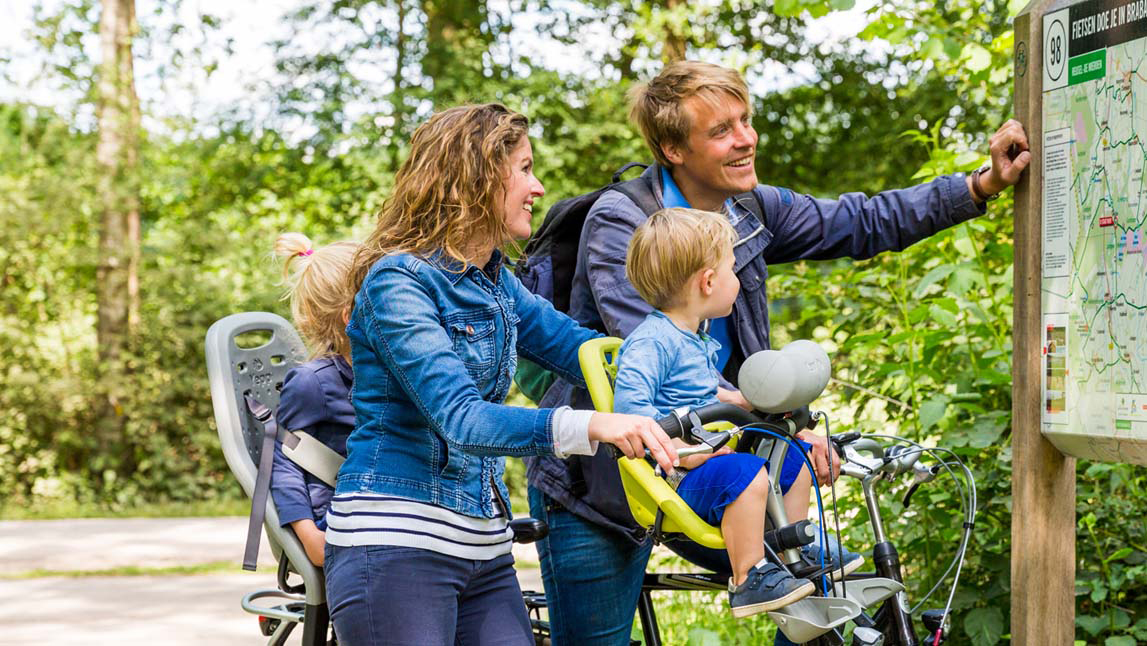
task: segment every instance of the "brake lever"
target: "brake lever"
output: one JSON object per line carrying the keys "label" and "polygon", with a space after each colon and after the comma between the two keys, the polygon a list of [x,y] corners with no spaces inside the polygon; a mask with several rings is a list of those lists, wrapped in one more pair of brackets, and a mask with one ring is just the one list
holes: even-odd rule
{"label": "brake lever", "polygon": [[853,431],[831,436],[831,441],[840,452],[845,446],[861,438],[861,433]]}
{"label": "brake lever", "polygon": [[911,499],[913,495],[920,486],[921,482],[914,482],[910,487],[903,498],[902,505],[905,510],[909,508]]}
{"label": "brake lever", "polygon": [[687,456],[691,455],[715,452],[724,446],[729,442],[733,435],[732,431],[709,431],[702,429],[699,430],[695,429],[690,432],[691,439],[696,441],[694,447],[679,448],[677,452],[679,456]]}
{"label": "brake lever", "polygon": [[[687,430],[688,442],[691,446],[676,449],[679,457],[716,452],[730,441],[734,433],[730,430],[722,431],[708,431],[703,429]],[[610,445],[614,458],[618,459],[625,456],[621,450],[614,446]],[[644,452],[644,458],[653,462],[652,454],[647,447]]]}
{"label": "brake lever", "polygon": [[708,446],[714,451],[718,450],[728,443],[732,437],[732,433],[728,430],[722,431],[712,431],[702,430],[699,432],[694,433],[694,437],[704,444]]}
{"label": "brake lever", "polygon": [[903,506],[906,510],[909,507],[911,498],[921,484],[931,481],[938,472],[940,465],[936,465],[930,468],[918,466],[914,469],[915,473],[912,484],[906,493],[903,499]]}
{"label": "brake lever", "polygon": [[861,438],[843,445],[840,453],[843,460],[841,472],[850,476],[862,479],[880,471],[885,464],[883,453],[883,447],[870,439]]}

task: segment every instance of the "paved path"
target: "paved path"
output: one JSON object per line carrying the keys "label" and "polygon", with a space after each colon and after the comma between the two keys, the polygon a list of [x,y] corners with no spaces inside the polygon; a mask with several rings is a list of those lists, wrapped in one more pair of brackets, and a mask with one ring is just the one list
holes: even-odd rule
{"label": "paved path", "polygon": [[[136,645],[170,644],[253,645],[266,642],[258,633],[256,619],[240,610],[239,600],[247,591],[274,586],[274,562],[264,540],[257,573],[244,572],[239,567],[246,529],[246,518],[217,518],[149,519],[87,519],[48,521],[0,521],[0,615],[0,643],[7,645],[121,644]],[[151,568],[220,563],[233,561],[235,569],[194,575],[88,576],[47,576],[17,579],[11,577],[33,571],[94,571],[131,566]],[[521,585],[526,589],[541,589],[536,552],[532,546],[515,546]]]}

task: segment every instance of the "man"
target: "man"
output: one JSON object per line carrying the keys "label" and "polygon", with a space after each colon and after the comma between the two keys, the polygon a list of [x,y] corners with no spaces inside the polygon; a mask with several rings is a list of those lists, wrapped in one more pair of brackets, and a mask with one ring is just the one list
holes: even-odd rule
{"label": "man", "polygon": [[[726,349],[719,358],[723,374],[721,400],[745,405],[734,383],[740,364],[752,353],[770,347],[766,284],[768,265],[804,259],[867,258],[886,250],[900,250],[943,229],[984,213],[986,200],[1015,183],[1032,157],[1021,124],[1007,121],[990,139],[991,168],[937,179],[925,185],[883,192],[871,198],[855,192],[834,200],[819,200],[784,189],[758,184],[754,164],[757,135],[751,126],[748,89],[738,72],[713,65],[689,61],[669,64],[655,79],[631,92],[631,113],[657,162],[642,175],[659,206],[683,206],[726,213],[739,235],[735,268],[742,287],[730,316],[709,322],[709,332]],[[528,463],[530,515],[549,522],[550,535],[538,544],[555,645],[627,645],[651,542],[629,514],[614,458],[605,450],[590,458],[535,458]],[[624,257],[632,232],[649,215],[621,191],[607,191],[592,206],[581,234],[569,313],[581,323],[624,338],[651,310],[625,278]],[[839,462],[829,460],[827,440],[806,430],[800,437],[812,445],[810,451],[820,485],[832,482],[838,476]],[[541,404],[590,408],[588,397],[560,380],[547,393]],[[1012,161],[1006,153],[1013,145],[1021,152]]]}

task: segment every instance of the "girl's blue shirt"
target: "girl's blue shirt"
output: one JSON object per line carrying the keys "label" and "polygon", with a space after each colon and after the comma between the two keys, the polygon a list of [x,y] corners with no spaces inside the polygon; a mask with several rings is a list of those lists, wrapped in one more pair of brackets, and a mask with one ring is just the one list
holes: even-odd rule
{"label": "girl's blue shirt", "polygon": [[486,267],[464,266],[441,253],[425,256],[406,253],[384,256],[373,265],[357,294],[347,329],[356,379],[352,397],[357,423],[348,441],[348,458],[340,471],[336,491],[339,496],[357,493],[387,494],[437,505],[473,517],[495,517],[496,510],[491,483],[508,499],[502,479],[505,456],[553,454],[553,409],[531,409],[502,405],[512,383],[519,354],[571,381],[585,386],[576,355],[580,344],[599,335],[557,312],[548,301],[527,291],[503,264],[502,254],[496,250]]}
{"label": "girl's blue shirt", "polygon": [[[354,372],[342,356],[319,357],[296,367],[285,375],[276,417],[280,427],[291,431],[305,431],[328,447],[345,456],[347,439],[355,423],[354,411],[349,398]],[[275,443],[272,469],[271,492],[282,525],[286,526],[295,521],[310,518],[314,520],[319,529],[326,529],[326,515],[334,490],[320,479],[306,472],[283,454],[280,441]]]}

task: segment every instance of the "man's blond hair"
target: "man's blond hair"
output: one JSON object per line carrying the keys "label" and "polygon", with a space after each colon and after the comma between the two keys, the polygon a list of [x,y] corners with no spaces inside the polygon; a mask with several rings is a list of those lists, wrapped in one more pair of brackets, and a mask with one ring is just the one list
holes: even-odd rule
{"label": "man's blond hair", "polygon": [[723,214],[688,208],[673,207],[660,210],[651,216],[636,229],[628,245],[626,260],[626,276],[641,297],[654,308],[663,309],[676,305],[688,280],[699,271],[715,267],[733,253],[733,246],[737,236],[732,226]]}
{"label": "man's blond hair", "polygon": [[663,150],[664,145],[685,147],[691,126],[688,113],[683,106],[684,101],[694,96],[707,103],[715,106],[730,98],[738,100],[751,110],[748,88],[744,80],[737,71],[712,64],[694,61],[678,61],[668,65],[651,81],[636,86],[629,91],[630,117],[637,125],[657,162],[667,168],[673,165],[667,158]]}

